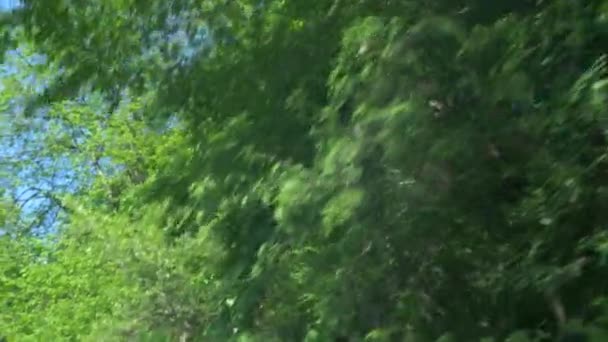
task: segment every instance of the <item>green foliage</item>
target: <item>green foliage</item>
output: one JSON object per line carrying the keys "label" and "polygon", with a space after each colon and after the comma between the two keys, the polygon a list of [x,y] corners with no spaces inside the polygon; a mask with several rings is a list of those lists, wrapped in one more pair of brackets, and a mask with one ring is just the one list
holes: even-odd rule
{"label": "green foliage", "polygon": [[[606,1],[526,1],[348,1],[100,1],[78,2],[25,0],[22,7],[2,17],[2,29],[20,50],[7,53],[0,107],[13,115],[2,121],[0,183],[4,188],[0,201],[0,287],[0,332],[10,340],[273,341],[546,341],[579,329],[596,341],[605,340],[607,235],[606,133],[607,67],[603,47],[608,41]],[[47,61],[32,63],[41,52]]]}

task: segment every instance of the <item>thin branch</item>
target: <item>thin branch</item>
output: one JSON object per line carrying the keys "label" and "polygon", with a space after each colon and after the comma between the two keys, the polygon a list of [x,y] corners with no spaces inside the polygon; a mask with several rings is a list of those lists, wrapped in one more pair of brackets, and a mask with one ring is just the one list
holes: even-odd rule
{"label": "thin branch", "polygon": [[14,50],[17,56],[25,63],[31,68],[35,68],[35,66],[31,64],[23,54],[17,49]]}
{"label": "thin branch", "polygon": [[325,18],[327,20],[333,19],[333,18],[336,14],[338,10],[341,6],[342,0],[335,0],[329,10]]}

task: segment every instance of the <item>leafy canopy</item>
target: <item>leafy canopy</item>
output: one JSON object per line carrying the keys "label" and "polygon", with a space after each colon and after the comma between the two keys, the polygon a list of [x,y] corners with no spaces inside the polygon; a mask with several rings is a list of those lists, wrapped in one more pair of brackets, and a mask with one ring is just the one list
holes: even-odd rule
{"label": "leafy canopy", "polygon": [[604,47],[608,41],[608,1],[503,1],[294,1],[146,0],[94,1],[24,0],[19,8],[2,15],[3,61],[1,106],[3,110],[0,182],[7,189],[0,195],[0,330],[9,340],[356,341],[544,341],[580,332],[597,341],[606,339],[605,305],[607,236],[606,131],[607,68]]}

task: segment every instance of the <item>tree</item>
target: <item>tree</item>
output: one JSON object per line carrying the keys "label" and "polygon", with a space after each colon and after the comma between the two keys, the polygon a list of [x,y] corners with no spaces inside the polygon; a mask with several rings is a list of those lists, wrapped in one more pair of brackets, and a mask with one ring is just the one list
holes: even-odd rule
{"label": "tree", "polygon": [[[11,137],[22,143],[24,132],[34,132],[36,150],[18,165],[28,170],[40,160],[58,161],[74,175],[74,187],[47,189],[45,195],[65,207],[56,233],[40,240],[28,234],[2,240],[10,251],[0,264],[17,290],[3,305],[10,338],[222,340],[249,341],[323,341],[337,339],[381,341],[541,340],[562,335],[578,319],[582,329],[602,337],[605,288],[605,139],[606,64],[602,48],[606,40],[605,1],[482,1],[317,1],[312,4],[293,1],[101,1],[72,3],[30,0],[4,19],[21,22],[12,39],[49,59],[38,71],[49,80],[39,91],[16,88],[5,99],[23,98],[24,130],[12,118]],[[84,316],[73,323],[69,313],[82,310]],[[20,320],[8,320],[13,312],[22,312]]]}

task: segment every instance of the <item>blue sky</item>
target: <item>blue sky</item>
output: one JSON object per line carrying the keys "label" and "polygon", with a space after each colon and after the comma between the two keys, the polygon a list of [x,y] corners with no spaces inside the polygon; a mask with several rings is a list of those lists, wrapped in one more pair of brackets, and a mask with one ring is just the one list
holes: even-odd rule
{"label": "blue sky", "polygon": [[6,10],[11,8],[15,6],[18,2],[18,0],[0,0],[0,10]]}
{"label": "blue sky", "polygon": [[[43,183],[44,179],[30,178],[28,172],[34,170],[22,170],[21,174],[14,175],[10,175],[20,178],[24,185],[14,188],[6,183],[7,179],[1,179],[7,171],[10,173],[10,167],[9,170],[0,170],[5,173],[0,174],[0,184],[5,188],[11,189],[16,193],[23,193],[23,196],[28,196],[28,188],[32,186],[36,186],[43,189],[48,186]],[[20,148],[24,148],[26,144],[25,140],[21,142],[17,141],[10,144],[10,139],[0,134],[0,159],[8,158],[5,161],[9,158],[14,159],[20,159],[25,157],[20,154]],[[8,76],[18,71],[16,66],[10,62],[12,56],[14,52],[8,50],[7,55],[8,59],[0,67],[0,76]],[[5,11],[15,7],[19,2],[19,0],[0,0],[0,11]],[[23,208],[25,214],[32,210],[36,210],[38,206],[44,205],[44,199],[39,200],[33,200],[29,202],[27,206]],[[37,140],[35,135],[30,132],[22,136],[28,140]],[[30,78],[26,77],[21,81],[37,83],[33,74]],[[43,64],[47,61],[43,60],[36,60],[33,64]],[[0,117],[0,121],[5,121],[1,123],[7,124],[6,117]],[[13,113],[5,112],[0,115],[10,115]],[[4,234],[1,226],[0,228],[0,236]],[[1,167],[4,163],[0,162]],[[8,132],[0,132],[5,134]],[[28,58],[31,62],[31,58]]]}

